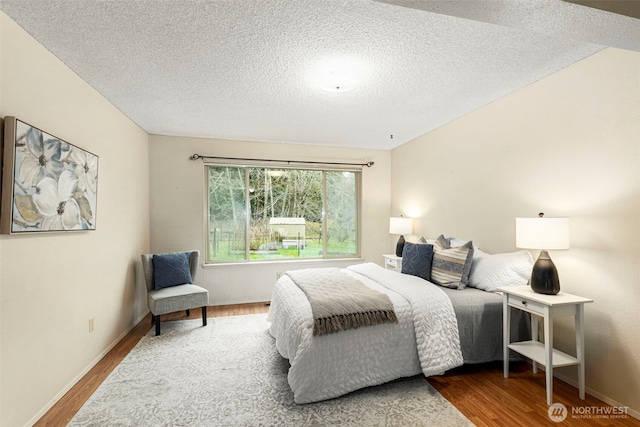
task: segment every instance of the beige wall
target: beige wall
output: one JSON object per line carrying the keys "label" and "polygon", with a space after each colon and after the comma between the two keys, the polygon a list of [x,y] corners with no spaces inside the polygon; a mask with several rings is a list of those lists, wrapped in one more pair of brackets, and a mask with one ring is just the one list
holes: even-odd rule
{"label": "beige wall", "polygon": [[[550,216],[570,216],[571,250],[551,253],[559,272],[563,291],[593,298],[596,302],[586,307],[586,374],[587,392],[613,403],[631,407],[637,417],[640,412],[640,314],[640,152],[640,53],[607,49],[392,151],[392,208],[415,217],[418,235],[435,236],[441,233],[474,240],[476,245],[489,252],[513,251],[515,242],[514,217],[534,216],[541,211]],[[573,323],[566,318],[556,321],[556,345],[567,351],[573,348]],[[556,371],[564,378],[574,382],[576,376],[575,366]]]}
{"label": "beige wall", "polygon": [[[8,18],[0,12],[0,117],[12,115],[98,155],[99,159],[97,231],[23,236],[0,236],[0,425],[8,427],[30,425],[147,311],[143,289],[136,287],[136,263],[141,253],[148,250],[148,209],[148,135],[133,123]],[[88,318],[95,318],[95,332],[88,332]]]}
{"label": "beige wall", "polygon": [[[362,217],[362,258],[382,264],[381,253],[387,253],[392,249],[387,235],[390,200],[390,151],[351,149],[290,144],[263,143],[160,136],[152,136],[150,137],[151,249],[155,252],[196,249],[204,253],[205,246],[204,169],[203,162],[188,160],[192,154],[223,156],[317,161],[356,162],[375,161],[375,166],[364,169],[362,175],[363,198]],[[264,301],[270,300],[277,273],[290,269],[336,265],[341,266],[353,264],[354,260],[343,262],[331,261],[287,262],[235,265],[223,265],[201,268],[196,279],[197,283],[207,288],[210,292],[211,305]]]}

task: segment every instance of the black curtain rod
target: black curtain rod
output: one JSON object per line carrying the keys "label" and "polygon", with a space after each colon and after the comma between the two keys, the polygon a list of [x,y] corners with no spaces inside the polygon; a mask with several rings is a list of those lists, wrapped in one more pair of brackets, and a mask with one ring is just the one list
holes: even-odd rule
{"label": "black curtain rod", "polygon": [[353,166],[363,166],[370,167],[374,165],[374,161],[370,161],[366,163],[352,163],[330,162],[304,161],[279,160],[267,159],[239,158],[231,157],[205,156],[197,154],[193,154],[190,158],[191,160],[206,159],[218,159],[240,161],[272,162],[291,164],[305,164],[328,165]]}

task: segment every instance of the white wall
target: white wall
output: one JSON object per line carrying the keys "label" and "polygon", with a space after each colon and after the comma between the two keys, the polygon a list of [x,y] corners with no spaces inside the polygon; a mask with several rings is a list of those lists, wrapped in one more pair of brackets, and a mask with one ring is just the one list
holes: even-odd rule
{"label": "white wall", "polygon": [[[369,169],[365,167],[362,173],[362,256],[365,260],[383,264],[381,254],[392,251],[387,233],[390,208],[390,151],[352,149],[291,144],[262,143],[159,136],[151,135],[150,141],[151,250],[157,252],[198,249],[204,254],[205,246],[205,172],[203,162],[188,160],[192,154],[238,157],[319,161],[354,162],[374,161],[375,165]],[[266,301],[270,300],[277,273],[288,269],[327,266],[345,266],[355,262],[351,260],[346,262],[330,261],[288,262],[224,265],[201,268],[195,281],[210,291],[211,305]]]}
{"label": "white wall", "polygon": [[[39,235],[0,236],[0,425],[10,427],[29,425],[35,421],[147,311],[144,288],[136,284],[136,264],[141,254],[149,249],[148,135],[133,123],[6,16],[0,12],[0,117],[14,116],[99,156],[99,174],[96,231]],[[88,320],[95,317],[95,332],[89,333]]]}
{"label": "white wall", "polygon": [[[607,49],[392,151],[392,208],[418,218],[416,233],[434,237],[441,233],[474,240],[476,245],[489,252],[513,251],[515,242],[514,218],[544,212],[549,216],[570,216],[571,250],[551,253],[559,272],[563,291],[593,298],[596,303],[586,306],[586,376],[587,392],[613,403],[629,406],[636,416],[640,416],[640,314],[640,166],[640,53]],[[568,351],[574,348],[573,323],[566,318],[556,322],[556,345]],[[557,370],[559,375],[571,381],[576,380],[576,367]]]}

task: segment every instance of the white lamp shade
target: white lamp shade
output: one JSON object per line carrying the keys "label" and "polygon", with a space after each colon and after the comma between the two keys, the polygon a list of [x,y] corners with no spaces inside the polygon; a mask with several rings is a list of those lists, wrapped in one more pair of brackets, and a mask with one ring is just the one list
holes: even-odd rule
{"label": "white lamp shade", "polygon": [[516,247],[526,249],[551,250],[562,250],[570,248],[569,227],[569,223],[568,218],[550,218],[540,217],[538,218],[516,218]]}
{"label": "white lamp shade", "polygon": [[409,218],[399,217],[391,217],[389,224],[389,233],[399,235],[412,234],[413,230],[413,220]]}

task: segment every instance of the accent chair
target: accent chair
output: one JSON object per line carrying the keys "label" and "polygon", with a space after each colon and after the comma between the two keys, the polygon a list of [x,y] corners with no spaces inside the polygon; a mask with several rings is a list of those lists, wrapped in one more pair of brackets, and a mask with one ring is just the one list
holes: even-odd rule
{"label": "accent chair", "polygon": [[206,289],[193,284],[198,269],[199,251],[195,251],[155,254],[142,254],[141,257],[147,289],[147,303],[152,315],[152,321],[155,325],[156,336],[160,335],[161,327],[160,315],[185,310],[189,317],[190,309],[201,307],[203,327],[207,325],[206,307],[209,301],[209,294]]}

